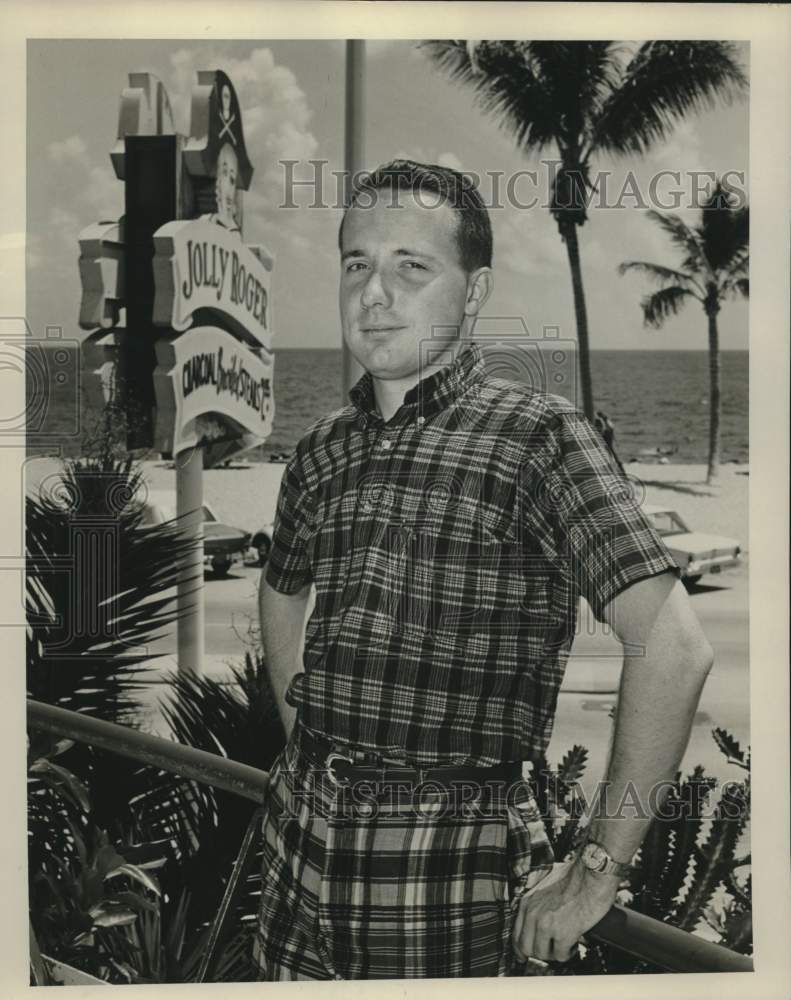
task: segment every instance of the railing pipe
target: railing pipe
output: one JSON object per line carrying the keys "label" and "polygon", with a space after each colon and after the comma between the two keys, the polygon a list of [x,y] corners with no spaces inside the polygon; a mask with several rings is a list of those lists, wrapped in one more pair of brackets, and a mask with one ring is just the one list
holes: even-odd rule
{"label": "railing pipe", "polygon": [[[268,783],[268,772],[203,751],[78,713],[28,699],[28,725],[55,735],[84,742],[178,775],[225,790],[260,804],[263,800]],[[587,933],[597,940],[671,972],[753,972],[752,959],[712,942],[632,910],[616,905]]]}
{"label": "railing pipe", "polygon": [[185,746],[179,743],[65,709],[28,699],[27,717],[29,726],[62,737],[81,741],[198,782],[216,787],[260,804],[264,799],[269,777],[267,772],[208,752]]}
{"label": "railing pipe", "polygon": [[752,958],[638,912],[616,904],[588,933],[599,941],[671,972],[753,972]]}

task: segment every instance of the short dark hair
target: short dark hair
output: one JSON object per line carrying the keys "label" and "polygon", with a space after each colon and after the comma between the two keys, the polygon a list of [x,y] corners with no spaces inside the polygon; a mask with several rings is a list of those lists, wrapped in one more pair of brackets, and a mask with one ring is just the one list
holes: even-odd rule
{"label": "short dark hair", "polygon": [[456,239],[462,268],[468,273],[478,268],[492,266],[492,230],[488,212],[475,184],[470,177],[450,168],[408,160],[394,160],[369,172],[355,176],[352,191],[339,228],[338,241],[340,247],[344,222],[349,209],[359,204],[362,194],[381,190],[429,192],[441,198],[433,204],[446,204],[457,213]]}

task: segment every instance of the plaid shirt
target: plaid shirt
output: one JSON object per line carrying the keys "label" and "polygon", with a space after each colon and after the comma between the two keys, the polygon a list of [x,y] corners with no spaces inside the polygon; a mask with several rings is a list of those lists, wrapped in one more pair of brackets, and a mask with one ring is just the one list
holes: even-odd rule
{"label": "plaid shirt", "polygon": [[351,404],[313,423],[284,469],[266,580],[276,590],[290,595],[313,581],[317,598],[305,632],[303,672],[293,678],[286,697],[306,726],[347,743],[418,764],[489,764],[529,758],[545,750],[549,740],[559,690],[575,630],[579,595],[584,596],[600,621],[605,607],[626,585],[677,567],[594,427],[565,399],[487,375],[479,346],[471,343],[445,368],[424,379],[406,393],[403,404],[387,423],[377,413],[371,376],[366,372],[350,392]]}

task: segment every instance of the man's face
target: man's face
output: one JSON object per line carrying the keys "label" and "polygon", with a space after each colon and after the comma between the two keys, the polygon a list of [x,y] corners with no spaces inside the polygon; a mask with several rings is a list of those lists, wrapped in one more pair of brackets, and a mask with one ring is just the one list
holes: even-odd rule
{"label": "man's face", "polygon": [[237,167],[238,163],[236,154],[230,145],[224,145],[220,151],[217,164],[217,212],[223,221],[229,224],[234,220],[236,211]]}
{"label": "man's face", "polygon": [[377,191],[374,207],[351,207],[343,224],[341,250],[340,308],[344,340],[355,359],[376,378],[389,379],[421,378],[421,360],[434,353],[433,346],[456,340],[463,319],[469,279],[461,265],[456,238],[457,215],[446,203],[436,208],[430,192],[422,200],[409,191]]}

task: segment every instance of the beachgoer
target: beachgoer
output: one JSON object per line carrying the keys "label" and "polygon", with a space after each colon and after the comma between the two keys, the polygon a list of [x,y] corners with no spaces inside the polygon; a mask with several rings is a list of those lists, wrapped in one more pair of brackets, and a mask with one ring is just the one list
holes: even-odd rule
{"label": "beachgoer", "polygon": [[[670,556],[590,422],[567,400],[487,375],[473,325],[493,286],[491,225],[479,193],[464,176],[447,168],[397,161],[361,179],[341,224],[340,307],[344,342],[365,370],[343,408],[313,423],[284,468],[269,559],[259,587],[264,654],[289,741],[273,765],[263,828],[262,887],[255,949],[261,980],[495,976],[519,974],[527,958],[566,961],[582,935],[610,909],[622,877],[663,797],[654,794],[677,770],[712,656]],[[570,865],[555,871],[546,831],[521,765],[546,750],[581,596],[625,644],[622,678],[607,778],[609,811],[594,816]],[[611,818],[627,787],[647,812]],[[316,600],[298,654],[313,586]]]}
{"label": "beachgoer", "polygon": [[615,450],[614,443],[615,428],[612,422],[608,415],[604,412],[599,410],[596,413],[594,424],[601,434],[605,444],[611,453],[621,472],[625,472],[622,464]]}

